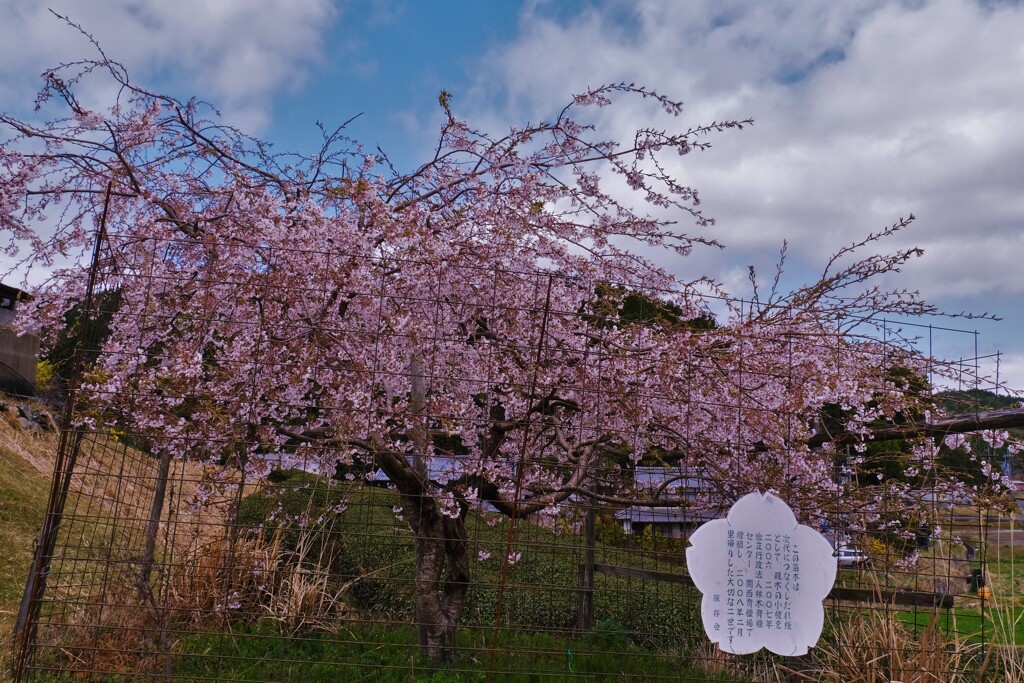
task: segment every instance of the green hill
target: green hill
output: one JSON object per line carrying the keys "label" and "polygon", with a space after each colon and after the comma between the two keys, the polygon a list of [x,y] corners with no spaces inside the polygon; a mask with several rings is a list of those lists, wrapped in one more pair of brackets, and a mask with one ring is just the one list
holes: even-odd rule
{"label": "green hill", "polygon": [[6,658],[11,649],[10,638],[32,557],[35,540],[41,526],[46,509],[54,454],[57,450],[57,435],[51,432],[29,431],[18,424],[16,417],[6,412],[0,416],[0,558],[4,558],[0,565],[0,672],[6,670]]}

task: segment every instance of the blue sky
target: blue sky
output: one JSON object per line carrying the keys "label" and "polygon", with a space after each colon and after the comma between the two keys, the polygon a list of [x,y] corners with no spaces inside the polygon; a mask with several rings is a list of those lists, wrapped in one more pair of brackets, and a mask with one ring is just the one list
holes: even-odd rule
{"label": "blue sky", "polygon": [[308,144],[313,115],[326,123],[339,123],[358,113],[360,117],[351,127],[352,134],[370,148],[380,145],[396,163],[414,164],[422,156],[407,147],[429,145],[430,139],[410,141],[409,120],[441,122],[436,98],[442,89],[465,92],[479,59],[486,54],[490,46],[515,39],[520,6],[513,2],[462,2],[445,5],[449,11],[437,11],[442,5],[427,2],[353,3],[342,7],[326,35],[322,58],[311,68],[311,75],[321,87],[305,87],[298,97],[275,97],[273,117],[266,136],[297,146]]}
{"label": "blue sky", "polygon": [[[361,113],[349,132],[371,150],[379,144],[399,167],[410,168],[431,148],[441,119],[436,96],[442,88],[454,94],[455,111],[476,126],[492,130],[554,115],[574,92],[607,82],[636,81],[688,102],[683,119],[669,122],[637,102],[602,110],[598,123],[612,135],[642,124],[688,126],[717,119],[755,118],[752,129],[715,138],[713,151],[685,158],[675,172],[702,191],[705,211],[719,220],[712,235],[728,246],[723,253],[702,252],[671,267],[717,277],[742,296],[747,264],[769,276],[783,239],[790,241],[790,285],[809,280],[836,248],[913,212],[919,221],[892,246],[922,245],[926,257],[907,267],[899,282],[949,310],[993,311],[1006,319],[1000,323],[937,319],[938,326],[980,331],[978,352],[1002,351],[1001,376],[1024,390],[1024,277],[1024,58],[1024,7],[1018,2],[959,0],[776,0],[758,3],[721,0],[460,1],[368,0],[177,0],[173,3],[132,0],[3,0],[0,4],[0,110],[29,113],[39,73],[55,62],[85,55],[86,43],[46,11],[47,5],[81,23],[140,83],[184,98],[194,93],[218,105],[228,120],[287,149],[309,150],[317,143],[316,120],[333,125]],[[934,333],[939,353],[953,357],[974,355],[974,334]],[[97,106],[111,93],[98,89],[85,95]]]}

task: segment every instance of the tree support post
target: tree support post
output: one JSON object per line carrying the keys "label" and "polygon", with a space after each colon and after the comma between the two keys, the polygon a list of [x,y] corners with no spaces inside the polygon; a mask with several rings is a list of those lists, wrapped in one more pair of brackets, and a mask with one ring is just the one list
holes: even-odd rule
{"label": "tree support post", "polygon": [[593,500],[587,509],[584,526],[584,537],[585,541],[584,560],[581,570],[580,608],[579,627],[581,632],[586,633],[592,631],[594,616],[593,603],[595,564],[596,527],[596,507]]}

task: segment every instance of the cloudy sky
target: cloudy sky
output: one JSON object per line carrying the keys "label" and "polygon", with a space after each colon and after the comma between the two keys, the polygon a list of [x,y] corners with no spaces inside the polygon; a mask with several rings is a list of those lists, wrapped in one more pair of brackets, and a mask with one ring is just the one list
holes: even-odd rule
{"label": "cloudy sky", "polygon": [[[721,253],[700,252],[675,268],[714,275],[742,295],[748,264],[769,276],[783,240],[790,242],[788,284],[811,280],[836,248],[913,212],[919,219],[892,247],[918,244],[926,256],[906,268],[898,284],[918,290],[945,309],[996,313],[1000,323],[958,319],[917,321],[968,332],[932,331],[936,352],[954,358],[1002,352],[999,374],[1015,389],[1024,389],[1024,276],[1024,101],[1024,4],[994,0],[773,0],[769,2],[635,0],[462,2],[285,0],[177,0],[170,2],[131,0],[3,0],[0,4],[0,110],[28,113],[43,68],[88,54],[88,43],[46,9],[67,15],[95,36],[110,56],[126,65],[135,82],[182,97],[196,94],[216,104],[230,121],[287,149],[310,150],[317,141],[316,121],[335,124],[362,113],[349,132],[371,149],[379,144],[398,165],[410,168],[432,147],[441,118],[436,96],[442,88],[453,93],[455,113],[488,130],[553,116],[573,94],[603,83],[633,80],[688,103],[682,120],[653,122],[686,126],[724,119],[755,119],[754,127],[715,138],[712,151],[687,156],[677,173],[702,192],[705,211],[719,221],[712,234],[728,247]],[[622,131],[654,116],[639,102],[601,110],[603,128]],[[86,95],[100,104],[110,94],[99,91]]]}

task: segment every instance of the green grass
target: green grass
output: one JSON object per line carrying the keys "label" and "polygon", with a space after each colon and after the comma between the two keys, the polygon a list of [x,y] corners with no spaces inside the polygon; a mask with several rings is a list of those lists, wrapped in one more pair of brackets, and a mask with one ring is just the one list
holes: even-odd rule
{"label": "green grass", "polygon": [[[344,681],[370,681],[381,683],[408,681],[439,683],[485,681],[491,658],[489,630],[461,629],[457,641],[458,653],[452,662],[435,668],[418,655],[414,629],[403,626],[372,627],[295,640],[280,636],[271,625],[259,625],[226,634],[196,634],[181,641],[174,674],[178,680],[295,681],[310,683]],[[561,639],[548,634],[503,632],[494,653],[494,680],[513,682],[567,681],[678,680],[725,681],[732,679],[691,667],[691,661],[681,656],[657,655],[631,647],[623,640]]]}
{"label": "green grass", "polygon": [[4,442],[0,440],[0,544],[3,560],[0,564],[0,633],[8,633],[12,627],[32,557],[34,543],[42,522],[46,507],[49,489],[49,477],[39,472],[11,450]]}
{"label": "green grass", "polygon": [[46,509],[49,491],[50,478],[28,463],[23,456],[27,450],[51,452],[56,448],[56,439],[51,435],[34,435],[17,430],[4,423],[0,423],[0,678],[8,669],[11,649],[10,639],[32,558],[34,546]]}
{"label": "green grass", "polygon": [[[702,670],[699,657],[650,653],[633,647],[619,638],[600,633],[587,638],[564,639],[548,634],[502,632],[491,662],[491,630],[463,629],[457,639],[457,655],[449,662],[437,666],[424,659],[417,650],[415,630],[408,626],[366,626],[297,638],[280,632],[276,623],[265,622],[250,626],[240,625],[227,632],[194,633],[179,640],[174,657],[174,681],[200,681],[204,680],[297,683],[335,683],[339,681],[360,681],[376,683],[484,683],[490,670],[494,681],[509,683],[554,683],[558,681],[693,681],[726,682],[738,680],[722,672]],[[72,680],[69,674],[56,669],[39,673],[37,680],[55,682]],[[97,681],[120,683],[132,680],[130,675],[98,674]]]}
{"label": "green grass", "polygon": [[[970,642],[983,642],[1001,645],[1018,645],[1024,643],[1024,607],[1012,605],[1009,606],[986,607],[983,618],[981,609],[977,607],[957,607],[951,610],[941,610],[937,616],[937,626],[942,633],[954,634]],[[897,614],[905,625],[921,628],[928,626],[933,614],[925,609],[917,612],[901,611]]]}
{"label": "green grass", "polygon": [[1024,576],[1024,549],[1012,548],[1007,545],[1001,545],[989,544],[985,549],[985,558],[991,586],[997,595],[1012,596],[1018,600],[1018,583]]}

